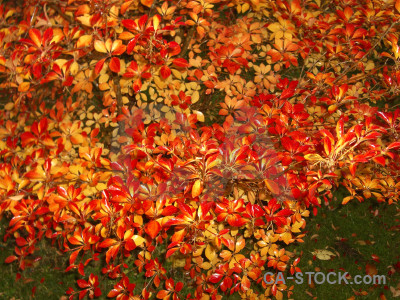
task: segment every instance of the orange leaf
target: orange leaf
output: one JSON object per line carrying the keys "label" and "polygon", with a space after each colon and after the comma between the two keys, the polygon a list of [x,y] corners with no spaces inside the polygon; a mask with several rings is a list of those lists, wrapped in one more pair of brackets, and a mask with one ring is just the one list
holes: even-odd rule
{"label": "orange leaf", "polygon": [[156,297],[159,299],[163,299],[165,298],[170,294],[168,293],[171,293],[166,290],[161,290],[157,293]]}
{"label": "orange leaf", "polygon": [[31,39],[38,48],[42,47],[41,46],[41,34],[39,30],[35,28],[29,30],[29,35]]}
{"label": "orange leaf", "polygon": [[153,220],[151,221],[145,225],[145,232],[153,239],[157,236],[161,229],[161,227],[159,223],[157,221]]}
{"label": "orange leaf", "polygon": [[20,92],[26,92],[28,91],[30,87],[30,83],[28,82],[23,82],[19,85],[18,90]]}
{"label": "orange leaf", "polygon": [[273,49],[272,49],[266,53],[268,54],[267,55],[271,56],[272,62],[273,63],[277,62],[277,61],[281,60],[282,56],[277,50]]}
{"label": "orange leaf", "polygon": [[151,4],[152,6],[154,0],[142,0],[140,1],[142,5],[149,7],[151,7]]}
{"label": "orange leaf", "polygon": [[92,41],[92,35],[84,35],[80,37],[77,42],[77,48],[81,48],[86,47],[90,45]]}
{"label": "orange leaf", "polygon": [[42,180],[46,178],[46,175],[44,171],[41,167],[37,167],[37,168],[26,173],[24,176],[26,178],[34,180]]}
{"label": "orange leaf", "polygon": [[99,244],[99,247],[102,248],[109,248],[111,246],[116,244],[117,242],[116,240],[112,239],[107,239],[105,240]]}
{"label": "orange leaf", "polygon": [[277,183],[269,179],[265,179],[264,181],[268,189],[274,194],[279,194],[280,192],[280,191],[279,187]]}

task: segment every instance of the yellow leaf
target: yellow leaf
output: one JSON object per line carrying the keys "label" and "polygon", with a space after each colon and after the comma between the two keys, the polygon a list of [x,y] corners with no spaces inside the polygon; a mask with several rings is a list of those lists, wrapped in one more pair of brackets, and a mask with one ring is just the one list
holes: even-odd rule
{"label": "yellow leaf", "polygon": [[[202,268],[206,270],[208,270],[212,267],[211,263],[207,262],[205,262],[201,265],[201,269]],[[202,299],[205,298],[203,299],[208,299],[206,298],[202,297],[204,298],[200,298]]]}
{"label": "yellow leaf", "polygon": [[85,15],[77,17],[76,19],[78,19],[83,25],[91,27],[91,15],[87,14],[85,14]]}
{"label": "yellow leaf", "polygon": [[84,35],[80,37],[77,42],[77,48],[81,48],[89,46],[91,43],[93,38],[92,35]]}
{"label": "yellow leaf", "polygon": [[336,256],[335,254],[330,251],[326,250],[318,250],[318,249],[315,251],[311,253],[316,256],[319,260],[330,260],[332,256]]}
{"label": "yellow leaf", "polygon": [[236,243],[235,252],[236,253],[240,252],[245,246],[246,244],[245,239],[242,237],[240,237],[237,241]]}
{"label": "yellow leaf", "polygon": [[336,111],[338,107],[337,106],[336,104],[333,104],[329,106],[328,109],[329,113],[332,113]]}
{"label": "yellow leaf", "polygon": [[287,244],[289,244],[291,239],[292,239],[292,234],[289,232],[285,232],[280,236],[282,240],[283,241]]}
{"label": "yellow leaf", "polygon": [[202,255],[204,248],[205,247],[198,247],[198,248],[194,250],[193,255],[193,257],[197,257],[201,255]]}
{"label": "yellow leaf", "polygon": [[157,30],[160,22],[160,17],[158,15],[154,15],[153,18],[153,26],[154,30]]}
{"label": "yellow leaf", "polygon": [[159,76],[154,76],[154,82],[160,89],[164,89],[166,86],[165,82],[161,80]]}
{"label": "yellow leaf", "polygon": [[102,191],[106,189],[107,187],[108,186],[104,183],[98,183],[96,186],[96,188],[98,191]]}
{"label": "yellow leaf", "polygon": [[297,233],[301,232],[300,227],[301,229],[302,223],[298,222],[295,222],[291,227],[291,231],[295,233]]}
{"label": "yellow leaf", "polygon": [[193,111],[193,113],[197,115],[197,120],[200,122],[204,122],[205,120],[204,114],[202,112],[198,111]]}
{"label": "yellow leaf", "polygon": [[135,242],[136,246],[139,246],[144,243],[145,239],[142,237],[138,235],[134,235],[132,238],[133,241]]}
{"label": "yellow leaf", "polygon": [[281,29],[281,27],[279,23],[273,23],[269,25],[268,28],[270,31],[275,32],[280,31]]}
{"label": "yellow leaf", "polygon": [[192,103],[196,103],[199,99],[199,93],[198,91],[194,91],[192,95],[191,96],[191,101]]}
{"label": "yellow leaf", "polygon": [[182,77],[182,75],[180,71],[173,68],[171,70],[173,75],[178,79],[181,79]]}
{"label": "yellow leaf", "polygon": [[105,74],[103,74],[99,77],[98,82],[99,80],[99,84],[105,83],[108,82],[109,78],[109,76],[106,72]]}
{"label": "yellow leaf", "polygon": [[8,102],[10,103],[7,103],[4,107],[5,110],[9,111],[13,109],[14,107],[14,103],[12,102]]}
{"label": "yellow leaf", "polygon": [[216,252],[214,248],[215,247],[212,247],[209,243],[206,248],[205,253],[206,257],[210,260],[208,261],[213,261],[213,260],[216,256]]}
{"label": "yellow leaf", "polygon": [[94,43],[94,47],[96,51],[102,53],[106,53],[108,52],[106,46],[104,42],[99,40],[96,40]]}
{"label": "yellow leaf", "polygon": [[248,3],[244,3],[241,8],[241,12],[244,13],[248,10],[249,10],[250,6]]}
{"label": "yellow leaf", "polygon": [[323,158],[318,154],[308,154],[304,156],[306,160],[315,161],[323,160]]}

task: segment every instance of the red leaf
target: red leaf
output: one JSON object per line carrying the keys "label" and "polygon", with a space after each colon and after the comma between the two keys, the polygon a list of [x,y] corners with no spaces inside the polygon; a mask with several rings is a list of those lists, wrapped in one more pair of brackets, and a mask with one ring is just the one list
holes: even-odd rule
{"label": "red leaf", "polygon": [[171,205],[166,207],[165,207],[162,212],[162,215],[165,216],[171,216],[179,210],[177,207]]}
{"label": "red leaf", "polygon": [[24,148],[29,144],[35,141],[35,137],[32,133],[28,132],[25,132],[21,134],[21,139],[22,147]]}
{"label": "red leaf", "polygon": [[293,213],[291,209],[283,209],[279,211],[276,215],[276,216],[283,217],[287,217],[292,215]]}
{"label": "red leaf", "polygon": [[28,244],[28,242],[26,241],[27,240],[21,237],[18,237],[16,240],[16,244],[20,247],[22,247]]}
{"label": "red leaf", "polygon": [[80,251],[80,249],[78,249],[71,253],[69,261],[70,266],[71,265],[73,265],[76,260],[77,257]]}
{"label": "red leaf", "polygon": [[85,296],[87,294],[88,290],[86,289],[87,290],[82,290],[79,294],[79,300],[82,300]]}
{"label": "red leaf", "polygon": [[78,279],[80,280],[77,280],[77,285],[81,288],[86,288],[90,287],[90,284],[86,281],[82,279]]}
{"label": "red leaf", "polygon": [[280,98],[282,99],[286,99],[291,97],[295,94],[295,90],[293,89],[286,89],[282,91]]}
{"label": "red leaf", "polygon": [[170,257],[172,254],[178,250],[178,248],[171,248],[173,249],[169,249],[166,253],[166,258]]}
{"label": "red leaf", "polygon": [[38,209],[35,211],[36,216],[37,215],[42,215],[48,212],[49,212],[49,208],[47,207],[42,207]]}
{"label": "red leaf", "polygon": [[211,275],[208,280],[209,281],[212,283],[217,283],[222,279],[223,275],[218,273],[215,273]]}
{"label": "red leaf", "polygon": [[178,67],[188,67],[189,65],[189,64],[186,59],[182,58],[177,58],[173,60],[173,64],[177,66]]}
{"label": "red leaf", "polygon": [[139,19],[138,23],[139,27],[143,28],[147,21],[148,17],[148,16],[149,15],[145,14]]}
{"label": "red leaf", "polygon": [[68,195],[66,189],[63,187],[58,186],[57,188],[57,192],[63,197],[67,199],[68,199]]}
{"label": "red leaf", "polygon": [[399,148],[400,146],[400,142],[394,142],[392,143],[388,146],[386,150],[390,150],[394,148]]}
{"label": "red leaf", "polygon": [[134,30],[137,28],[136,22],[135,21],[130,19],[125,19],[127,20],[122,20],[122,22],[123,26],[127,28],[127,29]]}
{"label": "red leaf", "polygon": [[228,222],[231,226],[240,227],[244,225],[248,222],[248,220],[243,218],[237,217],[233,218],[228,218]]}
{"label": "red leaf", "polygon": [[96,287],[94,291],[94,295],[95,297],[96,298],[102,295],[102,293],[100,289],[101,288]]}
{"label": "red leaf", "polygon": [[5,259],[5,263],[10,263],[18,259],[18,257],[14,255],[12,255],[10,256]]}
{"label": "red leaf", "polygon": [[165,66],[164,66],[160,69],[160,73],[163,78],[166,79],[171,75],[171,71],[169,67]]}
{"label": "red leaf", "polygon": [[119,73],[120,71],[120,60],[116,57],[112,57],[114,58],[111,58],[109,65],[109,67],[112,72]]}
{"label": "red leaf", "polygon": [[377,157],[375,157],[374,156],[373,161],[383,166],[387,165],[386,164],[386,162],[385,157],[381,156]]}
{"label": "red leaf", "polygon": [[96,63],[95,69],[95,73],[98,74],[100,73],[104,65],[106,59],[104,58],[102,59]]}
{"label": "red leaf", "polygon": [[183,287],[183,283],[182,282],[178,282],[175,287],[175,291],[177,292],[181,291]]}
{"label": "red leaf", "polygon": [[32,289],[32,296],[33,298],[36,292],[37,287],[35,285]]}
{"label": "red leaf", "polygon": [[379,263],[380,261],[379,256],[375,255],[377,254],[372,254],[371,256],[374,261]]}

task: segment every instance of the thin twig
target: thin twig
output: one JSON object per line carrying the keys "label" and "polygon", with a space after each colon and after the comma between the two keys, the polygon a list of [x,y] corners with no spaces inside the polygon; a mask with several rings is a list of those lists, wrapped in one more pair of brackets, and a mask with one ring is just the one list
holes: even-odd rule
{"label": "thin twig", "polygon": [[[367,52],[363,57],[363,58],[368,57],[368,56],[381,42],[389,32],[396,24],[400,23],[400,21],[396,21],[398,22],[391,23],[393,24],[387,28],[380,38]],[[354,62],[352,66],[347,68],[341,75],[334,80],[333,84],[335,84],[339,81],[345,76],[346,76],[348,72],[352,71],[358,64],[358,60],[357,62]]]}

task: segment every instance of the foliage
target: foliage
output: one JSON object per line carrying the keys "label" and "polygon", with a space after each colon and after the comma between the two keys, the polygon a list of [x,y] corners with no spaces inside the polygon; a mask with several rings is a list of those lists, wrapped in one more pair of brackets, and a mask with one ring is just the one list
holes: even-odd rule
{"label": "foliage", "polygon": [[[399,159],[400,109],[395,107],[400,89],[399,47],[400,1],[354,1],[182,0],[178,1],[136,0],[32,0],[6,2],[1,5],[0,70],[3,108],[0,121],[0,215],[10,219],[5,239],[13,239],[16,252],[4,260],[24,270],[34,263],[37,243],[46,237],[70,257],[66,271],[76,270],[83,277],[65,292],[72,298],[95,298],[103,294],[115,299],[221,299],[222,295],[237,293],[246,299],[283,298],[284,294],[292,295],[293,286],[264,284],[262,277],[266,270],[297,272],[299,259],[284,247],[303,241],[306,218],[324,202],[334,201],[332,193],[341,184],[350,192],[343,202],[373,198],[391,204],[399,198]],[[99,289],[99,274],[85,274],[85,267],[100,259],[106,263],[102,273],[115,281],[114,289],[107,291]],[[127,274],[133,271],[146,279],[140,286],[131,281]],[[167,266],[171,262],[182,270],[184,280],[179,280]]]}

